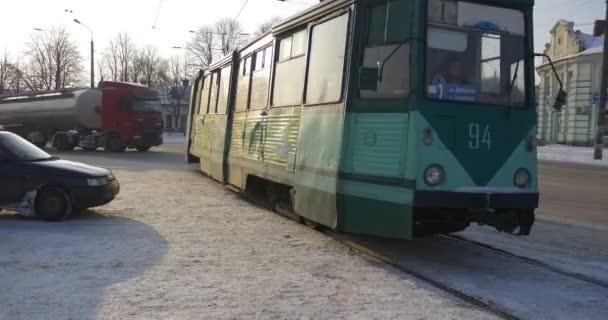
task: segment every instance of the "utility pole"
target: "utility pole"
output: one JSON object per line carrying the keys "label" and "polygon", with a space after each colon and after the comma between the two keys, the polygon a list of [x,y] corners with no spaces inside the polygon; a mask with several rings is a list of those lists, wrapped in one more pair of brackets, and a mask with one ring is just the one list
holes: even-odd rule
{"label": "utility pole", "polygon": [[603,49],[602,68],[600,88],[599,102],[597,118],[597,127],[595,143],[594,156],[594,160],[600,160],[603,158],[604,138],[606,131],[606,123],[605,119],[606,113],[606,99],[608,76],[608,43],[607,39],[608,31],[608,0],[606,2],[606,12],[605,19],[596,21],[594,29],[594,36],[598,36],[603,35],[604,39]]}
{"label": "utility pole", "polygon": [[94,47],[93,32],[91,28],[81,22],[77,19],[72,20],[77,24],[81,25],[89,30],[90,34],[90,64],[91,62],[90,69],[90,86],[91,88],[95,88],[95,84],[94,65]]}

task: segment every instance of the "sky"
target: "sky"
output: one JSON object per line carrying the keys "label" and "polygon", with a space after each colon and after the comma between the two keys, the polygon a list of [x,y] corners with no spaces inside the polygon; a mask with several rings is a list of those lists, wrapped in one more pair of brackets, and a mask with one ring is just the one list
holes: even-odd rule
{"label": "sky", "polygon": [[[45,29],[62,25],[66,27],[80,46],[84,58],[88,59],[90,34],[87,29],[73,22],[74,17],[87,25],[93,30],[97,56],[101,52],[111,38],[119,32],[129,32],[139,46],[151,45],[158,47],[163,55],[183,55],[183,50],[172,48],[176,46],[184,46],[191,35],[188,31],[195,29],[199,26],[212,23],[218,18],[236,16],[243,4],[247,2],[238,18],[245,28],[245,32],[251,33],[257,25],[274,16],[287,17],[307,8],[319,0],[113,0],[2,0],[2,19],[0,19],[0,50],[7,50],[12,57],[18,57],[23,51],[30,36],[37,32],[34,28]],[[549,31],[558,19],[566,19],[575,22],[575,28],[587,33],[591,33],[593,20],[603,18],[605,11],[605,0],[536,0],[535,11],[535,50],[540,53],[550,38]],[[67,8],[73,13],[65,12]]]}

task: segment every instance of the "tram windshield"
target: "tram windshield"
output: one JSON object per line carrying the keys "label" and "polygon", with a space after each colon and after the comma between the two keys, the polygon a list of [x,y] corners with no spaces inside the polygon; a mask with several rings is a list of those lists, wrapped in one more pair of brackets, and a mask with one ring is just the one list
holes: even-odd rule
{"label": "tram windshield", "polygon": [[427,96],[432,99],[476,103],[504,105],[523,107],[525,103],[526,92],[525,43],[525,26],[523,13],[516,10],[487,6],[461,1],[439,0],[429,0],[428,6],[427,53],[426,80]]}

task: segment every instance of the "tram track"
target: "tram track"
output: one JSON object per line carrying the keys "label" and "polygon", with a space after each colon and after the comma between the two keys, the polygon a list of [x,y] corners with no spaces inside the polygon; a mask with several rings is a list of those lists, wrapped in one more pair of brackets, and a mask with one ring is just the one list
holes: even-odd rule
{"label": "tram track", "polygon": [[467,239],[464,237],[457,235],[441,235],[440,237],[449,239],[480,248],[489,250],[499,255],[506,257],[538,267],[546,269],[558,274],[573,278],[591,284],[596,285],[605,289],[608,289],[608,282],[598,279],[577,273],[571,272],[535,259],[515,254],[505,250],[497,248],[491,245],[476,241]]}
{"label": "tram track", "polygon": [[[390,266],[403,273],[453,297],[503,319],[570,319],[575,318],[604,319],[608,312],[608,284],[601,280],[563,270],[540,261],[511,253],[485,244],[467,240],[459,236],[445,235],[405,241],[339,233],[310,222],[279,205],[273,206],[263,199],[242,194],[251,202],[281,216],[306,225],[359,253]],[[577,312],[581,305],[586,305],[585,311]]]}
{"label": "tram track", "polygon": [[468,294],[462,291],[441,282],[433,279],[413,269],[398,263],[376,251],[367,247],[364,245],[352,240],[347,236],[326,229],[320,231],[352,249],[356,251],[383,262],[399,270],[438,289],[456,297],[477,307],[492,313],[502,318],[512,320],[520,320],[521,318],[503,309],[498,305],[487,302],[473,295]]}

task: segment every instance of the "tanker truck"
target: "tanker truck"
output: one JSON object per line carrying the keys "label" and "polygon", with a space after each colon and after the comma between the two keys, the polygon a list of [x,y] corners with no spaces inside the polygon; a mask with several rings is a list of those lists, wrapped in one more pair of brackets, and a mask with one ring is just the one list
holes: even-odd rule
{"label": "tanker truck", "polygon": [[129,147],[143,152],[162,144],[162,121],[160,100],[157,92],[143,85],[110,81],[100,82],[99,88],[75,89],[4,97],[0,98],[0,124],[4,129],[20,135],[39,147],[43,147],[50,143],[52,147],[62,151],[72,150],[77,147],[90,151],[100,148],[114,152],[123,152]]}

